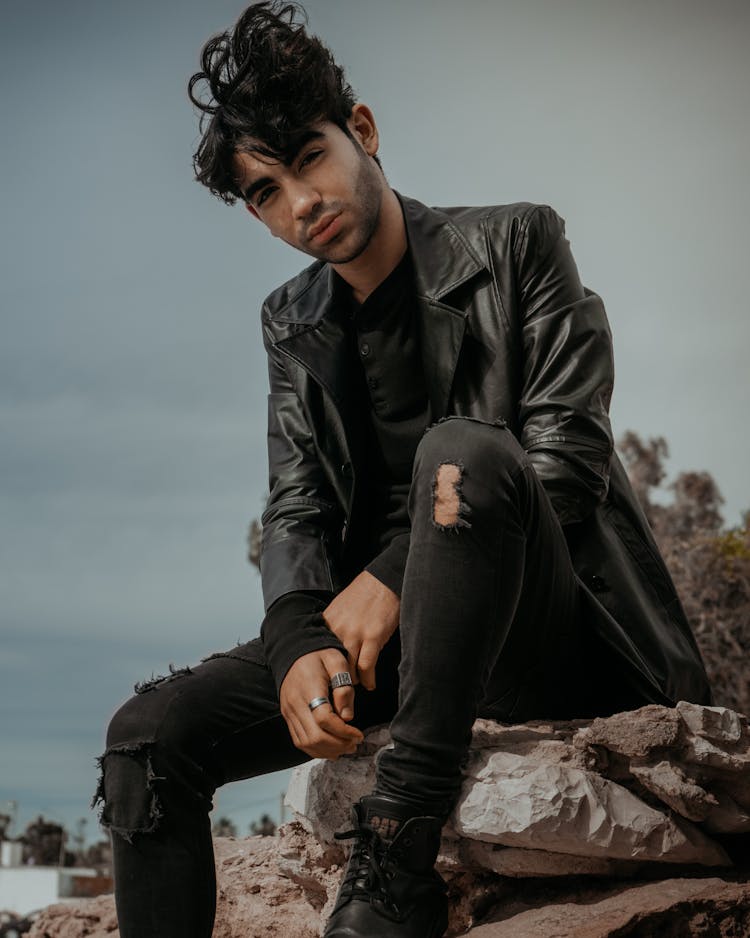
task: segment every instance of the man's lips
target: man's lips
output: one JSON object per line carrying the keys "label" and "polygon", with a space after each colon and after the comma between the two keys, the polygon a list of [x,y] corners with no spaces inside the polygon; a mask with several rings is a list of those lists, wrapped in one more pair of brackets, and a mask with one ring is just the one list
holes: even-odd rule
{"label": "man's lips", "polygon": [[317,223],[308,233],[308,241],[317,244],[324,244],[334,236],[338,231],[340,227],[340,213],[335,213],[326,216]]}

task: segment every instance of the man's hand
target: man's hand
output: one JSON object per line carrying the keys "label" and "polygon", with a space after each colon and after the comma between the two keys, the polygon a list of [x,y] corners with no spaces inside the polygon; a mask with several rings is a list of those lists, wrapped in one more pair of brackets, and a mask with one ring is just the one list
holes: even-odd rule
{"label": "man's hand", "polygon": [[335,597],[323,612],[324,621],[346,647],[349,657],[349,670],[355,683],[358,679],[367,690],[375,689],[375,666],[381,650],[399,625],[400,601],[398,596],[370,573],[363,571],[343,590]]}
{"label": "man's hand", "polygon": [[331,697],[330,678],[336,673],[348,670],[346,659],[338,650],[330,648],[309,653],[298,658],[288,671],[280,688],[280,708],[295,746],[314,758],[337,759],[341,754],[352,754],[364,737],[358,729],[347,724],[354,716],[354,690],[352,686],[333,689],[333,704],[323,704],[312,711],[308,708],[310,701],[317,697]]}

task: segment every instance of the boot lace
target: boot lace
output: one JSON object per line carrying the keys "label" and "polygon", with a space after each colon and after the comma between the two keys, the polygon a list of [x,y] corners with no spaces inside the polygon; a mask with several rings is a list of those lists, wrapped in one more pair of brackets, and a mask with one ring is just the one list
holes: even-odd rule
{"label": "boot lace", "polygon": [[400,915],[399,909],[389,892],[388,885],[393,876],[393,872],[387,869],[388,861],[396,859],[395,851],[389,850],[378,833],[370,827],[365,825],[351,830],[334,834],[336,840],[355,839],[345,875],[340,887],[342,896],[363,898],[369,900],[376,898],[383,902],[396,916]]}

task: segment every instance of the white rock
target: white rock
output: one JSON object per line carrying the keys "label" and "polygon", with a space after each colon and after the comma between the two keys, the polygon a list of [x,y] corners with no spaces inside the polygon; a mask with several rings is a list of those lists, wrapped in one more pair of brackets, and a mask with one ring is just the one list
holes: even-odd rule
{"label": "white rock", "polygon": [[713,741],[731,744],[739,742],[747,725],[746,719],[739,714],[726,708],[701,706],[684,701],[679,701],[675,708],[691,732],[697,735]]}
{"label": "white rock", "polygon": [[725,852],[688,822],[679,823],[646,804],[622,786],[574,766],[537,763],[527,757],[501,752],[477,754],[470,764],[462,796],[453,815],[453,826],[460,835],[474,839],[533,849],[590,857],[715,865],[729,865]]}
{"label": "white rock", "polygon": [[334,833],[352,827],[351,810],[352,803],[372,791],[375,781],[374,760],[370,757],[361,758],[343,757],[336,761],[326,760],[313,760],[294,769],[286,793],[285,802],[294,812],[300,822],[322,844],[331,845],[335,843]]}
{"label": "white rock", "polygon": [[727,751],[706,738],[699,736],[694,736],[685,742],[683,749],[682,756],[685,762],[707,767],[741,773],[750,769],[750,754],[746,752],[739,752]]}
{"label": "white rock", "polygon": [[685,773],[679,765],[663,760],[653,765],[643,765],[631,764],[630,771],[648,791],[654,794],[665,804],[673,809],[683,817],[695,822],[704,822],[718,803],[716,797],[687,777]]}
{"label": "white rock", "polygon": [[[471,868],[479,855],[462,849],[468,839],[536,852],[531,858],[491,850],[483,855],[512,875],[512,870],[553,869],[555,861],[541,860],[548,855],[578,858],[568,862],[568,869],[602,869],[601,863],[661,862],[718,865],[729,863],[723,851],[690,821],[710,832],[742,832],[750,830],[750,735],[745,717],[726,710],[681,703],[675,710],[655,705],[593,721],[543,722],[512,726],[478,720],[473,729],[471,758],[458,807],[445,828],[440,863],[449,869]],[[390,743],[386,726],[369,732],[357,755],[332,762],[316,760],[294,770],[286,798],[302,824],[321,844],[340,847],[333,833],[351,827],[351,804],[374,788],[376,754]],[[640,799],[644,788],[664,804],[663,811]]]}

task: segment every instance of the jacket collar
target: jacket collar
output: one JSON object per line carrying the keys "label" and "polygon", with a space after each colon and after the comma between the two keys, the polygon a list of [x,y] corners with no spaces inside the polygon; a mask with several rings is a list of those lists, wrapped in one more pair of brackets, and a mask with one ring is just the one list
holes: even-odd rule
{"label": "jacket collar", "polygon": [[442,301],[452,292],[465,283],[486,267],[447,214],[438,209],[430,208],[415,200],[396,193],[403,210],[409,246],[413,259],[416,278],[417,296],[429,302]]}
{"label": "jacket collar", "polygon": [[[449,303],[450,295],[487,267],[446,213],[396,193],[402,205],[415,274],[418,324],[426,379],[434,420],[446,415],[454,375],[466,327],[466,311]],[[303,366],[332,396],[345,417],[350,400],[351,357],[343,327],[333,306],[335,275],[329,265],[323,265],[291,300],[270,316],[271,322],[292,326],[291,335],[287,327],[275,345]]]}

